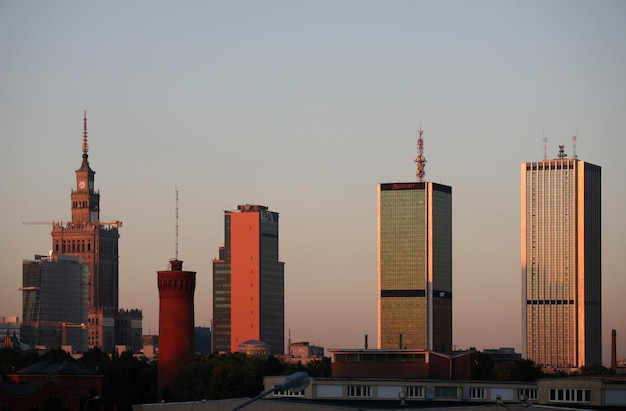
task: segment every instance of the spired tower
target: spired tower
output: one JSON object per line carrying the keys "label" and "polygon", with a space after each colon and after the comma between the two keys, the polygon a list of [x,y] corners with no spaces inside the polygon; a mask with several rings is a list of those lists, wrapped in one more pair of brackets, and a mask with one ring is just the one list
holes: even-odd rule
{"label": "spired tower", "polygon": [[166,390],[172,389],[178,369],[182,366],[194,362],[195,356],[194,327],[194,296],[196,281],[196,272],[182,270],[182,261],[174,258],[171,262],[171,270],[158,271],[159,309],[159,349],[158,372],[158,398],[162,399]]}
{"label": "spired tower", "polygon": [[76,172],[76,188],[71,191],[71,221],[65,225],[61,222],[54,222],[52,230],[52,255],[57,256],[61,254],[82,257],[84,262],[89,265],[89,284],[88,347],[100,347],[105,350],[113,348],[115,344],[114,318],[118,310],[118,265],[119,257],[118,250],[119,228],[122,222],[100,222],[100,194],[94,187],[95,171],[91,169],[88,159],[87,128],[86,112],[84,112],[84,124],[82,150],[82,164]]}
{"label": "spired tower", "polygon": [[424,181],[426,161],[423,154],[422,129],[419,130],[416,182],[378,184],[378,191],[378,349],[424,349],[445,352],[452,350],[452,187]]}

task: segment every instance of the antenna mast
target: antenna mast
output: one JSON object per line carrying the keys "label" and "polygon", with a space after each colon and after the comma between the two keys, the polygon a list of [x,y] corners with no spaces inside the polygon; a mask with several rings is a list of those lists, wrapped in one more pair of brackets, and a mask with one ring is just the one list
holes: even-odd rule
{"label": "antenna mast", "polygon": [[176,186],[175,185],[176,201],[176,211],[175,218],[176,216],[175,236],[175,260],[179,261],[178,260],[178,231],[179,225],[178,220],[179,222],[178,209],[178,191]]}
{"label": "antenna mast", "polygon": [[87,135],[87,125],[86,110],[84,110],[84,121],[83,140],[83,144],[82,146],[84,156],[85,154],[86,156],[88,152]]}
{"label": "antenna mast", "polygon": [[425,174],[425,166],[426,160],[423,154],[423,132],[420,123],[420,128],[418,132],[418,139],[417,144],[418,154],[415,160],[417,164],[416,176],[418,182],[423,182]]}
{"label": "antenna mast", "polygon": [[577,159],[576,148],[576,142],[577,138],[576,133],[572,136],[573,148],[573,159]]}
{"label": "antenna mast", "polygon": [[[543,160],[546,161],[547,159],[547,138],[544,133],[543,137],[544,147],[544,156]],[[542,133],[543,135],[543,132]]]}

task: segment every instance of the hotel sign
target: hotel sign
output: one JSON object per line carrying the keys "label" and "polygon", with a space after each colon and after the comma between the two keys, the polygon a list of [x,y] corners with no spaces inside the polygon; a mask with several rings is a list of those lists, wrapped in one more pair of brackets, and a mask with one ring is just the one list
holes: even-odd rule
{"label": "hotel sign", "polygon": [[381,184],[381,191],[398,190],[408,190],[425,189],[426,183],[422,182],[413,182],[411,183],[391,183]]}

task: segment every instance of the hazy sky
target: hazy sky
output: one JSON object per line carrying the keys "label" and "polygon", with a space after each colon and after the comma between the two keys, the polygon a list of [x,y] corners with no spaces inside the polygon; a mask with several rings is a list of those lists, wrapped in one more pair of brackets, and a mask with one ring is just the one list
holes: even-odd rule
{"label": "hazy sky", "polygon": [[285,262],[286,325],[293,341],[307,341],[329,348],[361,348],[367,332],[371,346],[375,344],[377,307],[376,202],[377,182],[415,181],[416,130],[424,128],[427,179],[453,186],[453,344],[461,348],[521,347],[520,200],[520,163],[544,158],[544,134],[548,139],[548,157],[555,157],[560,143],[572,155],[572,136],[576,133],[578,158],[603,167],[603,359],[608,366],[611,329],[618,330],[618,358],[626,358],[626,277],[620,257],[626,244],[625,190],[626,68],[626,1],[197,1],[123,1],[0,2],[0,175],[2,243],[0,249],[0,316],[21,315],[22,261],[51,249],[50,226],[22,225],[23,221],[70,220],[70,194],[81,159],[83,109],[88,111],[89,158],[101,196],[101,220],[123,220],[120,241],[120,306],[143,309],[145,333],[158,333],[157,270],[166,269],[175,251],[175,185],[179,192],[179,256],[185,269],[197,271],[195,302],[196,325],[211,325],[212,262],[224,240],[223,212],[245,203],[263,204],[280,213],[280,259]]}

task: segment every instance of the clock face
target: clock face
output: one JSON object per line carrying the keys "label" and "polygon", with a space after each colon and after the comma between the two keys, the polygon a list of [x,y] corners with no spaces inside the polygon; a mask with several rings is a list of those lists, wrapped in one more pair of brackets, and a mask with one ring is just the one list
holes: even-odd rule
{"label": "clock face", "polygon": [[81,181],[78,183],[78,187],[81,189],[83,189],[87,186],[86,185],[85,181]]}

